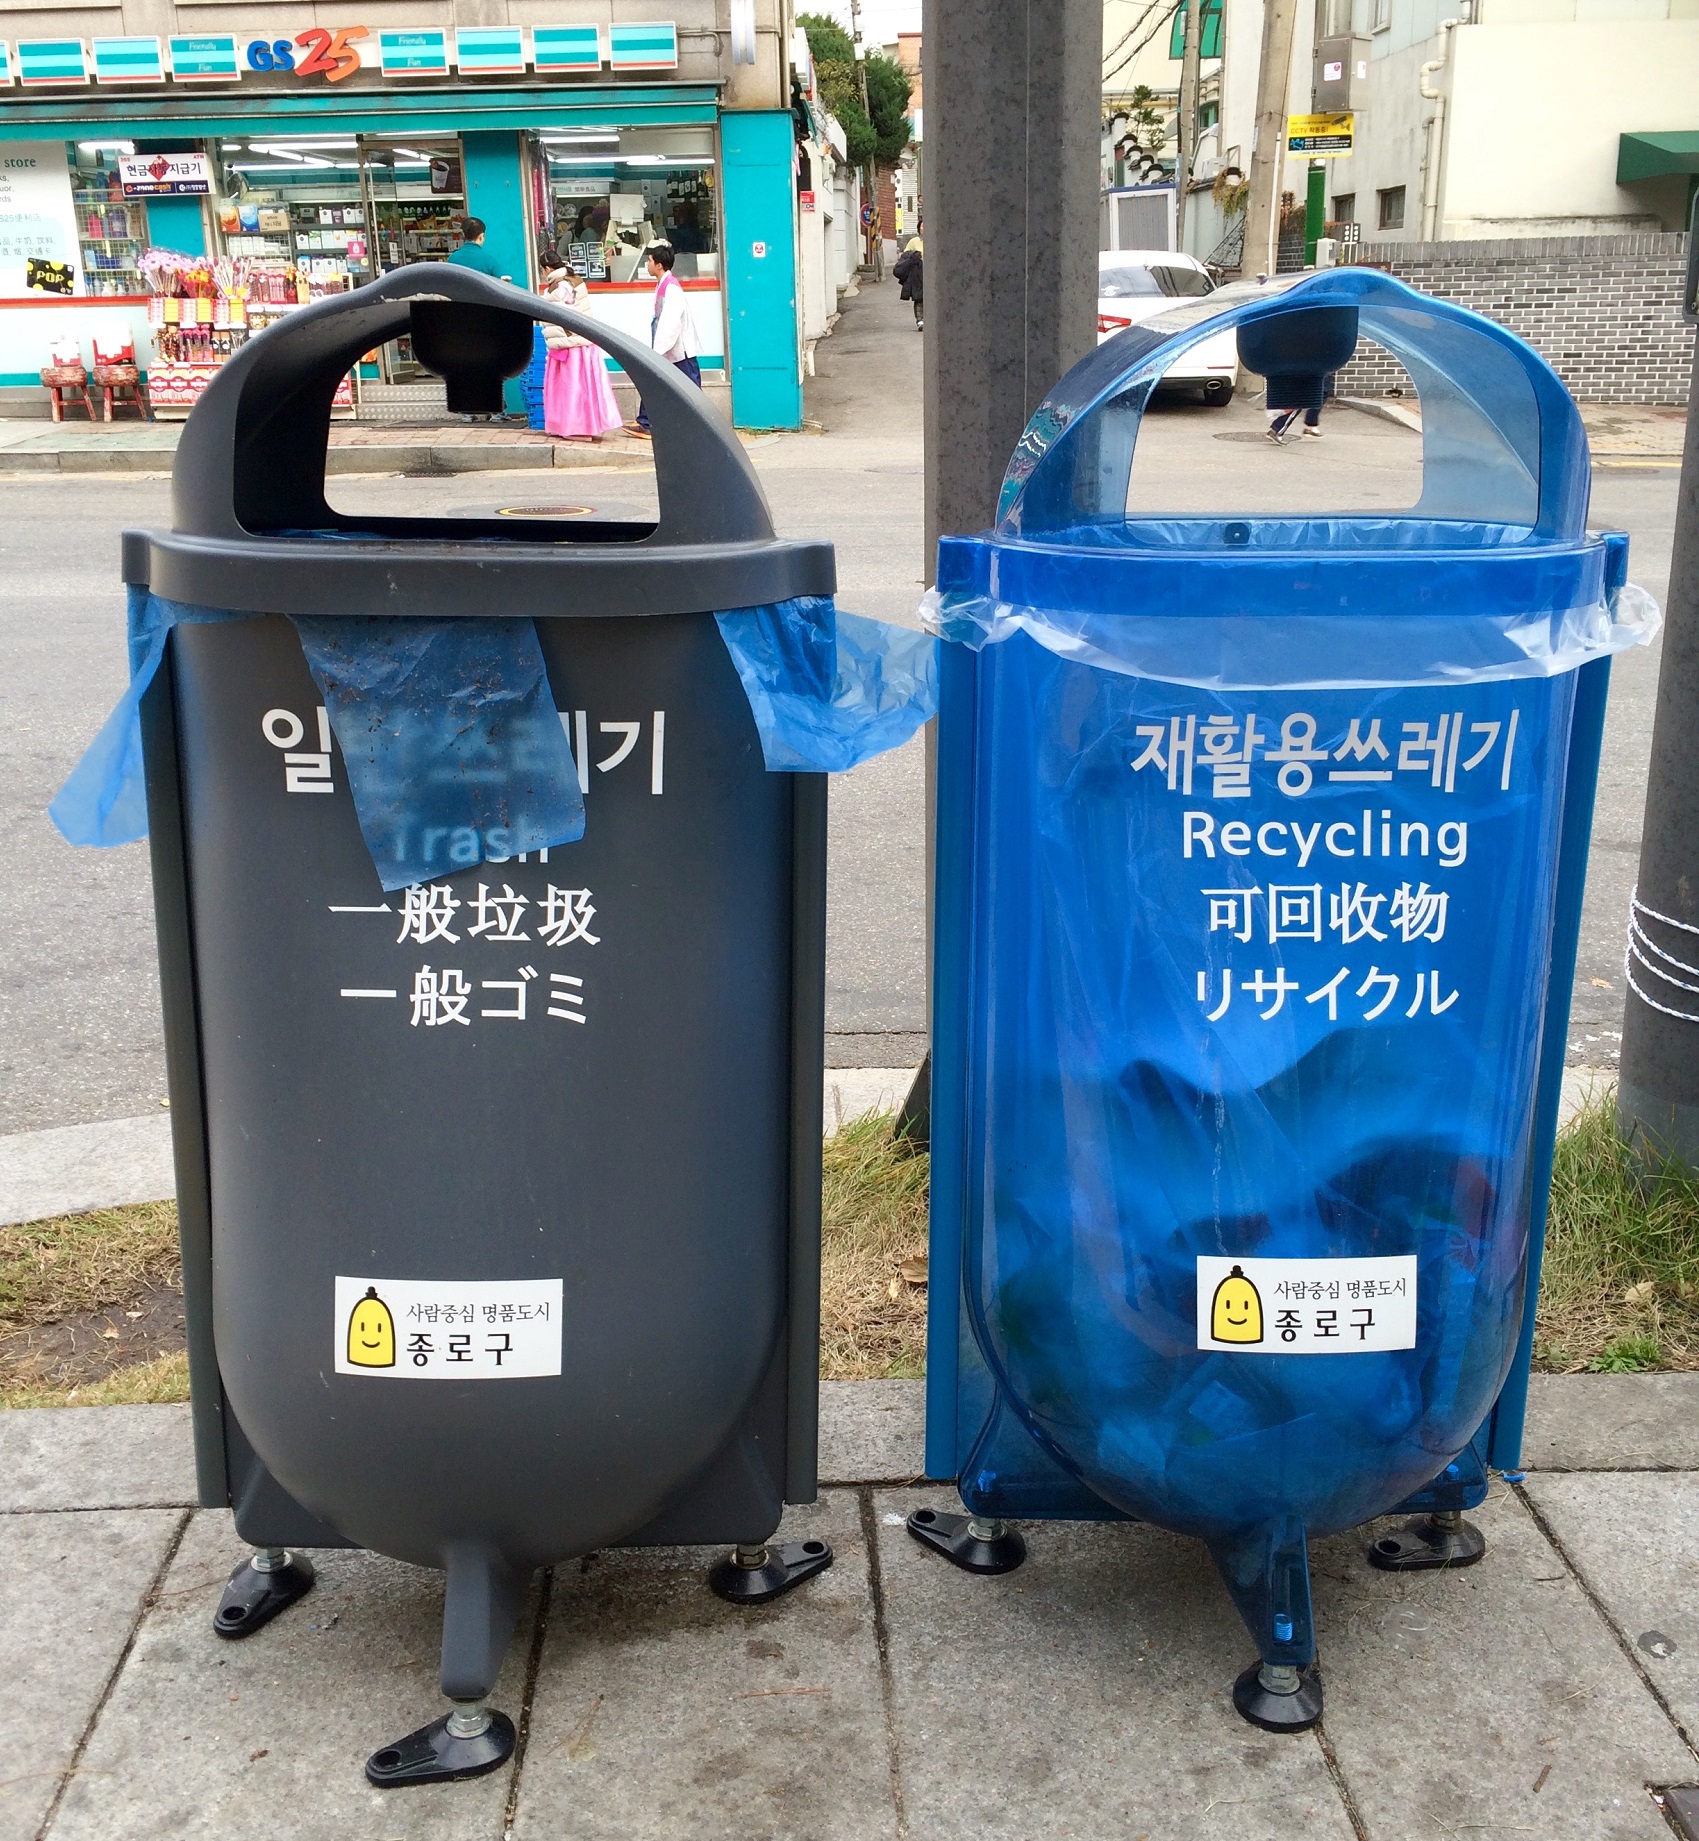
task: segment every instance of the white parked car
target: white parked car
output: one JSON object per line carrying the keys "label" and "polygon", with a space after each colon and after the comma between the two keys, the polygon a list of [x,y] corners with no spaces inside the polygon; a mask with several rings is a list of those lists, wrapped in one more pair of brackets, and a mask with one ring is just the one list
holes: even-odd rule
{"label": "white parked car", "polygon": [[[1100,343],[1132,325],[1146,321],[1165,311],[1176,299],[1203,296],[1215,291],[1215,284],[1201,263],[1188,254],[1171,251],[1120,250],[1099,252],[1098,334]],[[1176,386],[1200,389],[1204,403],[1219,408],[1231,401],[1237,383],[1238,369],[1235,333],[1228,331],[1214,335],[1187,350],[1165,374],[1160,387]]]}

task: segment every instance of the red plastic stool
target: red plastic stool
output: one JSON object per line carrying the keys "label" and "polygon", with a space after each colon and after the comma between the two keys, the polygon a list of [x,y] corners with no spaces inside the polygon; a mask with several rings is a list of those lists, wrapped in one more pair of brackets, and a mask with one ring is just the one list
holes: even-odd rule
{"label": "red plastic stool", "polygon": [[143,421],[151,419],[151,406],[138,367],[133,364],[97,364],[94,369],[94,383],[104,396],[104,421],[113,422],[116,408],[131,407]]}
{"label": "red plastic stool", "polygon": [[95,411],[88,394],[88,375],[82,364],[70,365],[51,365],[40,369],[40,381],[50,392],[52,420],[56,423],[63,422],[67,397],[73,406],[79,402],[86,411],[91,422],[96,421]]}

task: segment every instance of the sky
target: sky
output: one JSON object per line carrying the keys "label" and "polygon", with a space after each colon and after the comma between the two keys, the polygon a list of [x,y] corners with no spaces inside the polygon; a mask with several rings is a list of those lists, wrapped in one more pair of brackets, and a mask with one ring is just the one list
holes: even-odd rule
{"label": "sky", "polygon": [[[919,31],[921,27],[921,0],[859,0],[865,41],[874,44],[893,43],[899,31]],[[840,21],[848,31],[851,24],[850,0],[798,0],[798,10],[823,13]]]}

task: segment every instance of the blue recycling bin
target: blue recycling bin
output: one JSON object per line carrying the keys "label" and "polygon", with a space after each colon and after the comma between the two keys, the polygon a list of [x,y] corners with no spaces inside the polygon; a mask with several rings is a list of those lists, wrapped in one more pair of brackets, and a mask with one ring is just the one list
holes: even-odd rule
{"label": "blue recycling bin", "polygon": [[[1240,1712],[1269,1729],[1303,1729],[1320,1715],[1305,1542],[1407,1506],[1427,1517],[1370,1550],[1392,1568],[1467,1563],[1481,1543],[1460,1513],[1485,1495],[1486,1464],[1517,1465],[1543,1224],[1610,654],[1655,632],[1656,608],[1625,583],[1626,539],[1586,532],[1589,456],[1577,409],[1541,357],[1499,326],[1365,269],[1191,300],[1097,348],[1038,408],[1009,466],[994,531],[941,542],[930,616],[944,639],[939,736],[927,1467],[957,1481],[972,1521],[923,1511],[910,1530],[977,1571],[1019,1562],[1001,1518],[1141,1519],[1205,1540],[1260,1652],[1234,1689]],[[1127,509],[1131,458],[1149,393],[1180,350],[1230,326],[1275,400],[1304,402],[1365,336],[1396,355],[1416,385],[1422,410],[1423,494],[1405,515],[1145,517]]]}

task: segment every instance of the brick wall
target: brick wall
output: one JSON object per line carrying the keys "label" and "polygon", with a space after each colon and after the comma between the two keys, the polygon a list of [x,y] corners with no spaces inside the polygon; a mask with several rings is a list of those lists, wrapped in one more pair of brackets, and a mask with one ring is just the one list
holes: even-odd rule
{"label": "brick wall", "polygon": [[[1693,360],[1694,328],[1682,323],[1680,303],[1686,258],[1684,233],[1637,233],[1617,236],[1357,245],[1352,260],[1385,270],[1413,287],[1484,314],[1525,339],[1542,354],[1578,400],[1626,403],[1686,404]],[[1364,346],[1337,378],[1338,394],[1359,396],[1411,391],[1410,380],[1389,353]]]}

